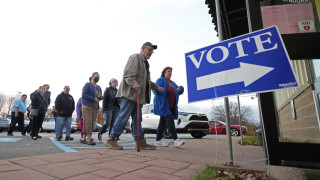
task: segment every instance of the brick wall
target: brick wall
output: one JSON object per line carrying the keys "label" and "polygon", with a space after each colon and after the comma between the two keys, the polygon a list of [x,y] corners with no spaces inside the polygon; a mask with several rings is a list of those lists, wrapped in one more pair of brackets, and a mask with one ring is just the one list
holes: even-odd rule
{"label": "brick wall", "polygon": [[300,94],[294,99],[295,110],[296,114],[296,119],[292,119],[291,107],[290,102],[280,110],[278,112],[279,122],[280,138],[286,141],[301,142],[320,143],[320,139],[319,120],[317,119],[316,110],[313,94],[311,87],[311,85]]}

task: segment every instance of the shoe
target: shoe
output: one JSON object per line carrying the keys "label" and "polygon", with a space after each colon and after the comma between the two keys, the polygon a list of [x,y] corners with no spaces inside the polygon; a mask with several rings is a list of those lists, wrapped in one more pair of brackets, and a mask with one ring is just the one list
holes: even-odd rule
{"label": "shoe", "polygon": [[118,139],[118,138],[113,139],[112,137],[109,137],[105,142],[104,144],[110,148],[110,149],[121,150],[124,148],[117,143]]}
{"label": "shoe", "polygon": [[84,144],[88,144],[87,143],[86,139],[82,140],[83,139],[80,139],[80,143]]}
{"label": "shoe", "polygon": [[[156,148],[156,146],[148,144],[147,145],[146,139],[142,139],[144,140],[140,140],[140,144],[139,145],[140,145],[140,149],[149,150],[155,150]],[[138,142],[136,142],[136,144],[135,148],[137,149],[138,146]]]}
{"label": "shoe", "polygon": [[38,135],[35,136],[38,138],[42,138],[42,136]]}
{"label": "shoe", "polygon": [[98,139],[101,144],[102,142],[102,134],[98,133]]}
{"label": "shoe", "polygon": [[35,136],[32,137],[33,140],[37,140],[37,137]]}
{"label": "shoe", "polygon": [[11,133],[9,134],[6,135],[8,136],[15,136]]}
{"label": "shoe", "polygon": [[87,145],[95,145],[97,144],[93,141],[91,140],[87,142]]}
{"label": "shoe", "polygon": [[181,147],[184,143],[184,141],[179,139],[177,139],[173,141],[173,146],[176,147]]}
{"label": "shoe", "polygon": [[71,141],[75,138],[69,136],[66,136],[65,141]]}
{"label": "shoe", "polygon": [[61,141],[62,137],[59,137],[55,139],[58,141]]}
{"label": "shoe", "polygon": [[155,141],[155,146],[164,147],[170,146],[169,145],[169,144],[164,142],[160,140],[159,141]]}

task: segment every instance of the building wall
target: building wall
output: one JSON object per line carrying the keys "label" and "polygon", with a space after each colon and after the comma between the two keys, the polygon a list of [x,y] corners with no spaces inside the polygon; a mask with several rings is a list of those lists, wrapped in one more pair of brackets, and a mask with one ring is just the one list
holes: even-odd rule
{"label": "building wall", "polygon": [[291,105],[292,104],[288,103],[278,111],[279,124],[280,138],[281,141],[304,142],[316,143],[320,143],[320,134],[319,125],[317,117],[317,113],[314,100],[313,92],[311,86],[310,86],[305,89],[298,95],[294,99],[293,97],[296,116],[296,120],[292,118]]}

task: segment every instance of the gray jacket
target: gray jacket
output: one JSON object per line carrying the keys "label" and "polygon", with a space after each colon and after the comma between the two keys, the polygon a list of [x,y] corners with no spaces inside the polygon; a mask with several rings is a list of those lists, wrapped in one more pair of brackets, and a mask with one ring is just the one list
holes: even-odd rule
{"label": "gray jacket", "polygon": [[[136,85],[140,85],[141,89],[140,96],[140,104],[146,104],[145,96],[146,90],[146,84],[147,72],[144,61],[146,61],[142,54],[138,53],[139,54],[134,54],[130,56],[128,61],[124,69],[123,78],[120,84],[116,97],[120,97],[119,98],[123,97],[132,101],[137,102],[137,91],[135,91],[135,90],[131,88]],[[151,90],[156,90],[159,86],[155,83],[150,80],[150,74],[149,77],[149,97],[151,100]]]}

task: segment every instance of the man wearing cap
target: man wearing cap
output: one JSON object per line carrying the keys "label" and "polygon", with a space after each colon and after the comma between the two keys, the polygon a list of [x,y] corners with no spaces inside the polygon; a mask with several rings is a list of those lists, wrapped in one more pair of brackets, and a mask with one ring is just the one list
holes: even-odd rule
{"label": "man wearing cap", "polygon": [[116,97],[120,98],[120,112],[118,117],[115,122],[113,127],[111,130],[110,137],[106,140],[105,145],[112,149],[122,150],[124,148],[122,146],[118,145],[117,141],[124,130],[127,123],[129,117],[132,116],[132,123],[134,140],[136,141],[136,149],[138,144],[137,113],[137,98],[139,92],[139,132],[140,149],[154,150],[156,147],[152,145],[147,144],[144,137],[144,133],[141,127],[142,115],[141,111],[143,104],[150,103],[151,94],[151,90],[155,90],[159,92],[163,92],[165,90],[161,87],[160,87],[155,83],[150,80],[150,75],[148,59],[150,58],[154,50],[157,49],[157,45],[154,45],[149,42],[145,42],[141,48],[140,53],[134,54],[130,56],[124,69],[123,77],[118,91]]}
{"label": "man wearing cap", "polygon": [[116,96],[118,89],[117,90],[118,83],[117,79],[113,78],[112,78],[109,83],[109,87],[106,88],[104,92],[103,99],[103,112],[104,112],[103,116],[105,123],[100,130],[98,134],[98,138],[101,143],[102,141],[102,134],[106,132],[106,130],[109,126],[110,124],[109,132],[109,136],[114,123],[117,118],[119,114],[120,110],[119,100]]}

